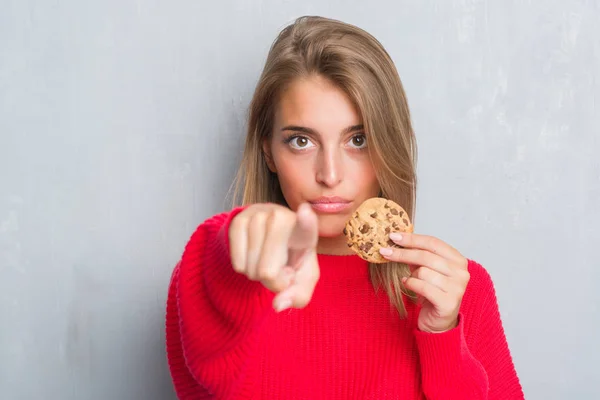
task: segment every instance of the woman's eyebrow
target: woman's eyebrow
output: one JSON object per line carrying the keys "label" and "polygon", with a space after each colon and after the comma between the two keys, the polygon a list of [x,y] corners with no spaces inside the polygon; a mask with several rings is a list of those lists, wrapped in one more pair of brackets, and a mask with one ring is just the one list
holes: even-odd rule
{"label": "woman's eyebrow", "polygon": [[318,134],[316,131],[310,128],[294,125],[290,125],[282,128],[281,131],[291,131],[298,132],[315,135]]}
{"label": "woman's eyebrow", "polygon": [[352,132],[364,130],[364,125],[360,124],[358,125],[354,125],[347,128],[343,131],[343,134],[347,134]]}
{"label": "woman's eyebrow", "polygon": [[[290,125],[282,128],[281,131],[291,131],[309,134],[318,135],[318,133],[316,130],[306,127],[294,125]],[[360,124],[358,125],[353,125],[348,127],[343,130],[342,134],[345,134],[353,132],[363,130],[365,125]]]}

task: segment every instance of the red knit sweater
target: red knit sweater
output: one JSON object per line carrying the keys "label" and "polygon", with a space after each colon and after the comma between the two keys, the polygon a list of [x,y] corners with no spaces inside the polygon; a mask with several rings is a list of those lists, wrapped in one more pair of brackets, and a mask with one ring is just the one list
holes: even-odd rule
{"label": "red knit sweater", "polygon": [[407,300],[408,318],[400,319],[383,291],[375,292],[369,278],[368,264],[357,256],[318,255],[321,276],[308,307],[276,313],[272,307],[273,294],[261,285],[235,272],[229,262],[228,226],[238,209],[214,217],[202,224],[193,235],[173,273],[167,301],[166,334],[168,361],[176,392],[180,399],[349,399],[508,400],[524,398],[505,338],[492,282],[487,272],[478,264],[469,261],[470,281],[462,303],[458,327],[445,333],[435,334],[420,332],[416,326],[418,306]]}

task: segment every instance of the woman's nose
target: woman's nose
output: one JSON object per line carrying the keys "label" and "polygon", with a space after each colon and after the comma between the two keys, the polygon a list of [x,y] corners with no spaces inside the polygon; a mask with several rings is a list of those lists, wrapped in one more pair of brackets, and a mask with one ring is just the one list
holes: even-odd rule
{"label": "woman's nose", "polygon": [[340,183],[343,177],[343,168],[341,164],[342,155],[336,150],[332,150],[330,151],[323,151],[319,156],[316,177],[317,182],[328,187],[333,187]]}

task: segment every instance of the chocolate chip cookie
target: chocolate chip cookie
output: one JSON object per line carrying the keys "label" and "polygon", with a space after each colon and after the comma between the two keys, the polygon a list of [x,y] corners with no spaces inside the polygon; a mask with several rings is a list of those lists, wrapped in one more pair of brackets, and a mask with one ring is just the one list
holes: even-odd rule
{"label": "chocolate chip cookie", "polygon": [[344,233],[347,239],[348,246],[362,258],[367,261],[374,263],[385,263],[389,261],[379,254],[380,247],[399,247],[389,238],[389,234],[393,232],[413,232],[413,226],[408,215],[405,210],[393,201],[382,198],[371,198],[362,203],[354,213],[352,217],[345,226]]}

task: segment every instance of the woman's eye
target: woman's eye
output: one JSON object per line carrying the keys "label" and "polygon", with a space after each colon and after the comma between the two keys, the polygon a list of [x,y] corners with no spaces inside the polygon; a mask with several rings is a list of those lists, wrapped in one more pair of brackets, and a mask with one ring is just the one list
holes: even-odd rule
{"label": "woman's eye", "polygon": [[303,149],[312,147],[315,145],[306,137],[301,136],[297,136],[289,139],[288,143],[290,144],[292,148],[299,149]]}
{"label": "woman's eye", "polygon": [[360,134],[353,136],[350,141],[350,143],[351,147],[361,149],[366,147],[367,143],[366,138],[364,134]]}

